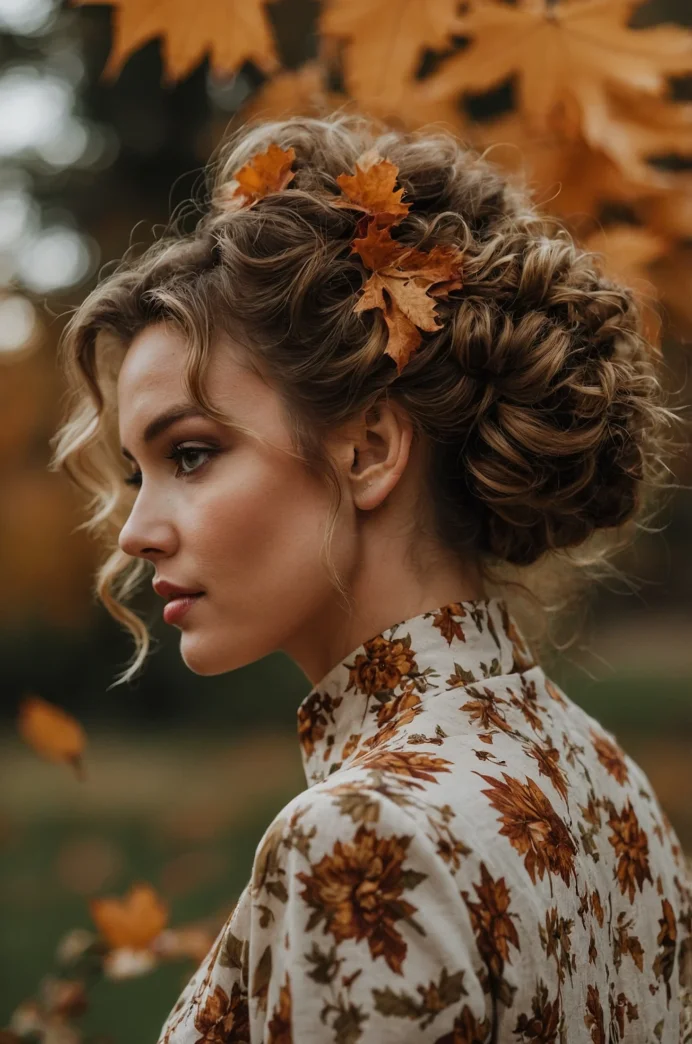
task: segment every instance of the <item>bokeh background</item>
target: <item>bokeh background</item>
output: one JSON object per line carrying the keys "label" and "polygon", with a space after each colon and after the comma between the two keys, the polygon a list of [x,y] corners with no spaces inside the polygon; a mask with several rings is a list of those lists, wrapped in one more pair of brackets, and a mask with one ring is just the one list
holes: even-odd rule
{"label": "bokeh background", "polygon": [[[95,601],[92,578],[99,549],[77,526],[84,519],[81,499],[62,476],[49,471],[50,442],[65,405],[55,350],[65,319],[105,267],[133,244],[146,245],[179,209],[201,193],[203,167],[226,127],[258,111],[269,115],[309,109],[317,90],[316,59],[329,67],[320,87],[335,106],[358,94],[358,80],[339,69],[339,35],[318,37],[319,2],[282,0],[265,8],[278,55],[275,63],[239,52],[233,69],[201,53],[176,67],[157,36],[143,42],[104,80],[116,28],[113,9],[106,5],[68,6],[53,0],[0,0],[0,795],[0,1026],[36,986],[67,929],[90,926],[88,899],[123,892],[136,880],[149,880],[170,903],[173,923],[224,915],[244,885],[259,836],[275,812],[304,785],[296,734],[296,708],[310,686],[302,672],[281,653],[217,679],[195,677],[180,662],[177,629],[161,625],[160,600],[144,590],[134,606],[152,625],[155,648],[137,683],[109,688],[131,654],[130,640]],[[680,485],[651,531],[619,557],[623,579],[590,589],[579,638],[548,663],[556,682],[615,734],[648,774],[688,853],[692,849],[692,496],[692,451],[674,464]],[[678,179],[667,197],[680,223],[676,230],[645,227],[631,199],[604,199],[588,235],[615,230],[620,269],[667,283],[662,339],[669,385],[690,403],[692,227],[690,77],[675,80],[676,124],[656,168]],[[121,983],[99,983],[83,1025],[122,1044],[150,1042],[194,964],[188,960]],[[85,780],[38,757],[17,734],[17,707],[25,694],[37,694],[75,714],[89,733]],[[511,140],[503,112],[511,102],[512,78],[492,90],[422,104],[417,120],[443,120],[463,131],[470,116],[480,122],[482,143]],[[442,46],[418,47],[416,78],[422,81],[465,44],[452,33]],[[691,18],[685,4],[662,1],[645,5],[641,25]],[[383,92],[358,104],[383,115]],[[200,18],[223,0],[207,0],[193,7]],[[594,159],[583,141],[571,166]],[[235,33],[232,1],[221,30]],[[567,178],[543,183],[547,200]],[[379,0],[393,9],[404,0]]]}

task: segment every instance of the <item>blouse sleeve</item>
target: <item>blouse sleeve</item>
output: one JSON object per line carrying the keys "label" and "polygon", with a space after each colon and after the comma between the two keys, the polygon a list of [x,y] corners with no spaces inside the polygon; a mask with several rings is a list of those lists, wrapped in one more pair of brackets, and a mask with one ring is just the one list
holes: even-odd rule
{"label": "blouse sleeve", "polygon": [[253,866],[249,968],[253,1038],[268,1044],[414,1044],[450,1044],[457,1039],[481,1043],[490,1039],[492,1015],[484,983],[484,962],[475,944],[469,913],[446,865],[408,814],[383,794],[342,785],[328,790],[307,792],[288,805],[260,841]]}

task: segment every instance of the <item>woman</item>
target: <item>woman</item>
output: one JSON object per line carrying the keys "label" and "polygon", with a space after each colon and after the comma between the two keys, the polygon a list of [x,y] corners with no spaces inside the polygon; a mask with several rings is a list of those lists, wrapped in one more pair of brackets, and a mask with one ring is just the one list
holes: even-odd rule
{"label": "woman", "polygon": [[680,845],[643,772],[608,733],[545,675],[509,607],[510,577],[536,563],[606,559],[599,530],[620,538],[641,515],[665,470],[663,452],[671,419],[631,293],[605,279],[563,231],[539,216],[519,189],[445,133],[406,135],[342,115],[259,123],[236,134],[218,156],[209,210],[192,235],[169,235],[104,280],[74,314],[64,337],[64,363],[75,393],[74,411],[59,434],[55,460],[92,495],[91,525],[114,545],[98,579],[100,599],[134,634],[139,649],[127,679],[147,656],[147,630],[122,602],[151,567],[189,669],[204,676],[232,670],[280,648],[294,659],[314,685],[298,709],[298,734],[308,784],[269,825],[255,853],[252,873],[231,917],[161,1028],[160,1044],[382,1044],[408,1041],[459,1044],[514,1040],[595,1044],[687,1040],[691,920],[689,881]]}

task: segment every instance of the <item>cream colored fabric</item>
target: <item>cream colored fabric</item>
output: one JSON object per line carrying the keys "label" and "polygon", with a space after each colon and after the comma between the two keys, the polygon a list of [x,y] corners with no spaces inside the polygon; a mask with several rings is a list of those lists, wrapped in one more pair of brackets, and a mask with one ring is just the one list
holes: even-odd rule
{"label": "cream colored fabric", "polygon": [[170,1013],[159,1044],[485,1044],[490,1041],[541,1044],[678,1044],[692,1039],[689,970],[692,959],[692,902],[689,877],[677,838],[643,772],[620,748],[615,738],[574,704],[533,659],[503,599],[453,603],[393,625],[346,656],[307,694],[298,711],[298,730],[308,787],[285,806],[266,831],[256,851],[252,873],[229,921]]}

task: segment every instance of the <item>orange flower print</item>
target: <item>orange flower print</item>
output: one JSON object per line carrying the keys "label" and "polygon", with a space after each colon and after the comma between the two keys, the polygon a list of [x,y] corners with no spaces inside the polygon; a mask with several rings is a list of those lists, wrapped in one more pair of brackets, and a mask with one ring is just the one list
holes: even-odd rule
{"label": "orange flower print", "polygon": [[590,899],[591,910],[597,920],[600,928],[602,927],[604,922],[604,912],[598,890],[594,889],[591,894]]}
{"label": "orange flower print", "polygon": [[584,1017],[585,1024],[590,1031],[593,1044],[606,1044],[606,1036],[604,1024],[604,1018],[602,1005],[600,999],[598,987],[594,985],[587,985],[587,992],[586,1013]]}
{"label": "orange flower print", "polygon": [[506,603],[502,601],[500,608],[503,630],[512,643],[513,662],[512,672],[521,673],[528,670],[535,664],[535,660],[529,648],[514,621]]}
{"label": "orange flower print", "polygon": [[380,693],[393,692],[412,672],[417,674],[417,669],[414,652],[410,649],[410,635],[390,641],[378,634],[376,637],[364,643],[365,652],[357,655],[353,664],[349,664],[349,681],[345,691],[349,691],[352,687],[368,696]]}
{"label": "orange flower print", "polygon": [[248,1044],[250,1037],[248,1004],[246,995],[242,992],[238,984],[234,982],[230,998],[223,988],[217,984],[212,993],[207,996],[204,1008],[197,1012],[194,1024],[196,1029],[201,1035],[194,1044]]}
{"label": "orange flower print", "polygon": [[400,750],[375,750],[358,759],[359,766],[384,772],[390,772],[400,776],[424,780],[431,782],[437,782],[436,773],[451,771],[447,766],[452,765],[447,759],[435,756],[424,752]]}
{"label": "orange flower print", "polygon": [[544,731],[544,727],[541,715],[543,709],[538,702],[536,680],[527,680],[523,674],[520,678],[521,686],[521,693],[519,694],[508,688],[511,698],[511,703],[521,712],[529,726],[536,732]]}
{"label": "orange flower print", "polygon": [[558,763],[560,756],[559,752],[549,741],[542,745],[533,741],[526,747],[526,752],[538,762],[539,774],[548,777],[556,790],[565,801],[567,800],[568,781],[564,771]]}
{"label": "orange flower print", "polygon": [[668,899],[664,898],[661,903],[663,916],[659,920],[660,930],[657,937],[657,942],[659,949],[653,963],[653,970],[658,980],[662,978],[665,983],[668,1004],[671,999],[671,992],[670,981],[674,970],[676,949],[677,929],[674,911]]}
{"label": "orange flower print", "polygon": [[622,785],[626,784],[629,780],[628,768],[624,756],[623,751],[604,734],[599,734],[591,727],[590,732],[594,749],[600,762],[617,782]]}
{"label": "orange flower print", "polygon": [[490,687],[484,687],[483,691],[473,686],[468,686],[466,690],[471,699],[464,703],[459,709],[469,715],[470,722],[480,729],[487,730],[496,729],[511,734],[513,730],[506,720],[505,713],[501,708],[509,706],[508,701],[499,697]]}
{"label": "orange flower print", "polygon": [[625,1020],[631,1022],[639,1019],[638,1007],[630,1002],[624,992],[620,992],[616,998],[612,995],[609,996],[609,1002],[611,1022],[610,1029],[610,1037],[614,1044],[623,1039],[625,1032]]}
{"label": "orange flower print", "polygon": [[377,723],[380,727],[395,719],[398,726],[410,723],[419,712],[421,707],[421,699],[413,690],[407,689],[397,696],[380,704],[377,710]]}
{"label": "orange flower print", "polygon": [[518,934],[512,918],[517,916],[509,912],[510,893],[503,876],[494,881],[485,864],[481,862],[481,882],[473,886],[479,901],[472,902],[467,891],[461,892],[470,914],[472,926],[479,951],[494,978],[501,979],[506,960],[511,963],[509,948],[512,944],[518,951],[520,947]]}
{"label": "orange flower print", "polygon": [[274,1009],[272,1016],[268,1024],[267,1044],[293,1044],[291,1016],[291,993],[289,973],[287,971],[285,984],[280,987],[278,1004]]}
{"label": "orange flower print", "polygon": [[327,693],[314,692],[298,710],[298,738],[304,752],[307,757],[311,756],[315,749],[315,744],[324,737],[328,723],[334,723],[334,711],[342,701],[342,697],[333,697]]}
{"label": "orange flower print", "polygon": [[545,872],[558,875],[569,885],[577,848],[568,828],[534,780],[528,777],[525,784],[503,772],[504,783],[492,777],[475,773],[490,784],[490,789],[482,791],[501,814],[502,827],[500,833],[508,837],[512,845],[524,859],[524,865],[533,883],[536,884],[536,873],[541,881]]}
{"label": "orange flower print", "polygon": [[559,689],[552,680],[548,678],[544,678],[543,683],[546,690],[551,699],[558,703],[563,707],[567,707],[567,702]]}
{"label": "orange flower print", "polygon": [[465,633],[460,622],[453,617],[464,619],[468,616],[466,609],[462,604],[458,603],[449,603],[439,609],[439,611],[433,614],[433,627],[437,628],[442,636],[446,639],[449,644],[454,640],[464,642],[466,641]]}
{"label": "orange flower print", "polygon": [[[326,854],[312,868],[312,873],[299,872],[297,876],[305,886],[301,896],[313,910],[306,927],[308,932],[322,921],[337,943],[347,939],[366,939],[372,958],[383,957],[389,968],[400,975],[408,947],[394,923],[401,919],[409,919],[418,909],[402,897],[404,891],[419,884],[427,875],[402,867],[412,836],[379,837],[375,831],[361,824],[351,842],[336,841],[331,855]],[[425,934],[422,928],[412,921],[419,932]]]}
{"label": "orange flower print", "polygon": [[628,892],[630,904],[634,902],[636,888],[642,891],[645,879],[653,884],[649,864],[649,848],[647,836],[640,826],[629,799],[619,814],[611,804],[611,812],[608,824],[614,832],[607,837],[618,857],[615,875],[623,895]]}
{"label": "orange flower print", "polygon": [[456,1017],[451,1031],[437,1038],[434,1044],[486,1044],[491,1031],[490,1021],[486,1018],[476,1019],[468,1005],[464,1005],[461,1014]]}
{"label": "orange flower print", "polygon": [[344,744],[341,754],[341,760],[342,762],[350,756],[353,751],[357,749],[361,734],[357,733],[352,733]]}
{"label": "orange flower print", "polygon": [[556,1044],[563,1019],[561,1019],[559,995],[554,1001],[549,1001],[547,985],[539,979],[532,1003],[532,1010],[530,1014],[523,1013],[519,1015],[514,1033],[523,1042],[531,1042],[531,1044]]}

